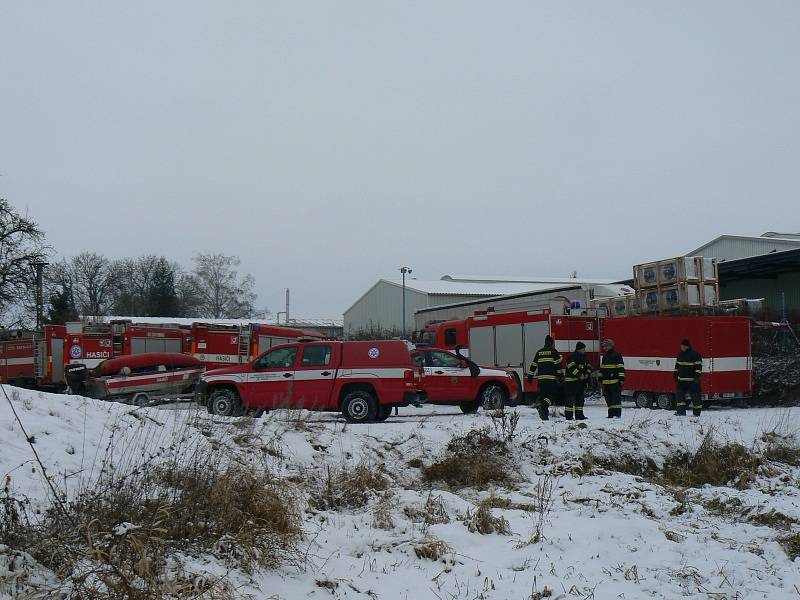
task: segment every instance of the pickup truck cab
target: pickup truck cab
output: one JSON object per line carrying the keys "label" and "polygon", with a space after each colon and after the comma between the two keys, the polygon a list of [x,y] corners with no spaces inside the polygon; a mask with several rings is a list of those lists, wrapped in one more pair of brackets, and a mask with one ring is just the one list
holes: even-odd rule
{"label": "pickup truck cab", "polygon": [[416,349],[422,356],[424,362],[425,384],[428,402],[432,404],[458,405],[464,413],[475,413],[480,406],[489,409],[502,408],[507,402],[516,400],[518,393],[518,386],[513,376],[504,370],[481,367],[465,357],[457,355],[447,350],[419,345]]}
{"label": "pickup truck cab", "polygon": [[386,420],[393,407],[419,404],[425,401],[421,358],[413,346],[403,340],[380,341],[300,341],[276,346],[246,364],[208,371],[202,375],[195,391],[195,399],[213,414],[233,416],[282,408],[327,411],[341,411],[349,422],[360,423]]}

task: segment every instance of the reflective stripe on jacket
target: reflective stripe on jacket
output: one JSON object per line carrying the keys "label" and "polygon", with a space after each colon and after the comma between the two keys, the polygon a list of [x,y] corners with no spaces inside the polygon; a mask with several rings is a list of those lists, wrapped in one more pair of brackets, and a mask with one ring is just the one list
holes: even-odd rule
{"label": "reflective stripe on jacket", "polygon": [[692,348],[689,348],[685,351],[681,351],[677,357],[674,371],[674,375],[677,381],[681,383],[695,383],[700,381],[702,370],[702,358],[700,354]]}
{"label": "reflective stripe on jacket", "polygon": [[556,381],[561,370],[562,366],[562,362],[561,355],[552,347],[544,347],[537,352],[529,367],[528,376],[535,376],[541,381],[548,381],[546,380]]}
{"label": "reflective stripe on jacket", "polygon": [[603,355],[601,362],[601,383],[604,385],[623,384],[625,379],[625,368],[622,356],[614,347]]}

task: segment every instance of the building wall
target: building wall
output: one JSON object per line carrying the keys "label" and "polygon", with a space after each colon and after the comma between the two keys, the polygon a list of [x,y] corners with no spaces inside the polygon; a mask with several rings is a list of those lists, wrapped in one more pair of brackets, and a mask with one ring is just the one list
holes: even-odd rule
{"label": "building wall", "polygon": [[766,254],[775,251],[781,251],[794,249],[800,247],[797,242],[767,238],[751,239],[724,238],[715,242],[709,246],[701,250],[700,254],[706,257],[715,257],[719,259],[731,260]]}
{"label": "building wall", "polygon": [[[380,281],[344,314],[344,330],[345,336],[358,330],[373,327],[402,330],[402,288],[384,281]],[[406,288],[406,327],[412,329],[415,311],[428,306],[428,295],[417,291]]]}
{"label": "building wall", "polygon": [[720,296],[722,300],[745,298],[765,298],[767,310],[772,319],[780,317],[781,297],[783,291],[787,313],[791,316],[797,315],[800,310],[800,272],[788,272],[773,278],[757,278],[728,282],[721,282],[720,289]]}

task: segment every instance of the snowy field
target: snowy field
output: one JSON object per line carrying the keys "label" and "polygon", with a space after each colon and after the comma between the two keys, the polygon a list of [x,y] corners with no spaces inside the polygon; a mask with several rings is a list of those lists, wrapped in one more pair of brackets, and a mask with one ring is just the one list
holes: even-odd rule
{"label": "snowy field", "polygon": [[[8,394],[55,487],[67,496],[90,484],[104,468],[133,469],[139,461],[166,461],[192,444],[227,447],[232,459],[264,466],[300,486],[311,486],[342,465],[362,465],[386,477],[388,489],[375,492],[364,507],[316,510],[299,495],[304,520],[301,564],[249,574],[228,568],[213,556],[195,558],[190,565],[195,572],[232,578],[241,597],[293,600],[298,598],[447,599],[590,599],[635,598],[800,599],[800,559],[791,562],[778,539],[800,529],[800,467],[771,462],[744,485],[701,486],[678,489],[654,478],[622,473],[605,465],[616,457],[648,457],[656,467],[680,450],[695,451],[709,430],[722,442],[737,442],[755,450],[775,436],[788,441],[800,431],[800,408],[709,409],[700,419],[675,417],[671,413],[626,407],[622,420],[606,420],[605,407],[595,400],[586,405],[588,420],[580,424],[556,417],[544,424],[530,408],[520,407],[517,426],[486,414],[464,415],[453,407],[406,408],[383,424],[348,426],[335,414],[277,411],[257,420],[214,418],[190,404],[139,408],[76,397],[25,391],[5,386]],[[508,483],[474,487],[424,480],[423,469],[443,456],[452,438],[482,427],[508,447]],[[49,493],[29,447],[4,396],[0,396],[0,471],[8,495],[29,499],[33,507],[47,505]],[[501,530],[484,534],[475,529],[474,517],[482,501]],[[0,546],[0,578],[38,577],[46,581],[48,573],[10,573],[7,558],[12,549]],[[779,525],[753,518],[774,511],[788,517]],[[0,581],[0,598],[12,597],[9,586]],[[714,510],[719,506],[736,506],[736,511]],[[590,454],[599,464],[586,464]]]}

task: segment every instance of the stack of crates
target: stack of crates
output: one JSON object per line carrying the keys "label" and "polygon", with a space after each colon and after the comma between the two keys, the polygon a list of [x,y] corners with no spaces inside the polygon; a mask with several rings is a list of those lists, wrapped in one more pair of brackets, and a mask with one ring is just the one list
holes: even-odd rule
{"label": "stack of crates", "polygon": [[596,299],[592,300],[591,308],[598,310],[598,314],[604,316],[615,317],[634,316],[639,314],[638,303],[638,299],[636,294],[628,294],[620,296]]}
{"label": "stack of crates", "polygon": [[716,259],[695,256],[693,257],[679,257],[642,264],[634,266],[634,285],[641,314],[682,313],[711,313],[716,311],[719,301],[719,291],[718,268]]}

